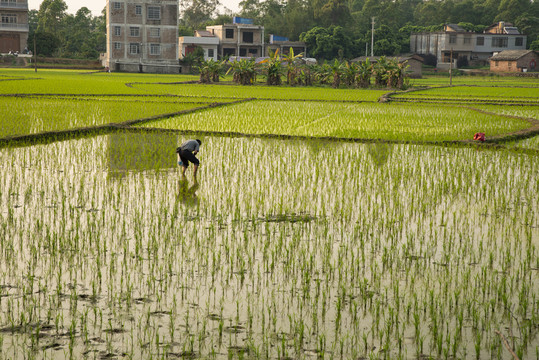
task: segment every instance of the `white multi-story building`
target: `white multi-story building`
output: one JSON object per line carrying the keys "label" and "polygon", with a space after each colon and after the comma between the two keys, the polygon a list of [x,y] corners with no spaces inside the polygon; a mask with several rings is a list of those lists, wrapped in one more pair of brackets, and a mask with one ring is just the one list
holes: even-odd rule
{"label": "white multi-story building", "polygon": [[26,49],[29,31],[28,18],[28,4],[27,0],[0,0],[0,53],[18,52],[21,53]]}
{"label": "white multi-story building", "polygon": [[181,70],[178,61],[178,0],[107,0],[107,52],[104,56],[103,65],[114,71],[159,73],[177,73]]}
{"label": "white multi-story building", "polygon": [[439,68],[449,67],[451,52],[453,61],[465,57],[470,64],[477,63],[482,63],[487,64],[489,58],[495,54],[504,50],[522,50],[526,49],[526,36],[520,33],[517,28],[508,23],[500,22],[489,27],[482,33],[469,32],[465,30],[457,25],[451,24],[445,25],[444,31],[425,33],[415,33],[411,34],[410,43],[410,49],[412,53],[423,54],[431,54],[436,56]]}

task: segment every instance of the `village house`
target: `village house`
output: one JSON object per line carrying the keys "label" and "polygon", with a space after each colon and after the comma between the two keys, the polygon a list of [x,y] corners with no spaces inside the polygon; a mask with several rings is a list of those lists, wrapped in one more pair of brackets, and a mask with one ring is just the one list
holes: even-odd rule
{"label": "village house", "polygon": [[194,52],[198,47],[202,49],[204,53],[204,59],[208,60],[212,59],[216,61],[218,58],[218,51],[220,42],[218,37],[209,32],[210,31],[195,30],[195,36],[187,36],[179,37],[179,41],[180,59]]}
{"label": "village house", "polygon": [[184,57],[188,54],[194,52],[198,46],[204,51],[204,59],[219,59],[227,57],[236,58],[255,58],[260,59],[268,56],[270,52],[274,52],[278,49],[280,54],[288,54],[291,47],[296,55],[303,53],[304,57],[307,50],[305,42],[299,42],[289,41],[287,38],[270,35],[268,44],[264,42],[264,27],[260,25],[254,25],[252,19],[233,17],[233,24],[229,24],[210,26],[206,27],[206,31],[195,31],[195,36],[185,36],[179,38],[180,59]]}
{"label": "village house", "polygon": [[459,58],[472,65],[477,64],[488,64],[488,59],[495,53],[507,50],[522,50],[526,49],[526,36],[521,34],[517,28],[508,23],[502,22],[490,26],[482,33],[470,32],[455,24],[448,24],[444,26],[444,30],[439,32],[419,33],[412,33],[410,39],[410,46],[411,52],[424,55],[429,54],[435,55],[437,59],[437,67],[440,69],[448,69],[452,58],[454,68]]}
{"label": "village house", "polygon": [[0,0],[0,15],[1,19],[0,26],[0,53],[24,53],[27,45],[29,29],[28,20],[28,4],[27,0]]}
{"label": "village house", "polygon": [[219,39],[219,45],[218,54],[219,58],[230,56],[241,57],[253,57],[255,58],[264,56],[264,27],[259,25],[254,25],[251,19],[247,19],[234,17],[233,24],[229,24],[210,26],[206,27],[206,30]]}
{"label": "village house", "polygon": [[160,73],[177,73],[181,71],[178,60],[178,2],[169,0],[107,0],[106,8],[107,18],[107,51],[103,58],[103,65],[114,71]]}
{"label": "village house", "polygon": [[490,70],[494,72],[522,72],[537,71],[539,62],[539,52],[531,50],[505,50],[491,57],[490,62]]}
{"label": "village house", "polygon": [[265,53],[267,57],[271,53],[269,52],[275,53],[275,51],[279,51],[279,54],[289,54],[291,47],[295,55],[302,53],[305,57],[307,53],[307,48],[305,42],[295,41],[291,41],[287,38],[274,35],[270,34],[269,38],[269,42],[266,46],[266,50]]}

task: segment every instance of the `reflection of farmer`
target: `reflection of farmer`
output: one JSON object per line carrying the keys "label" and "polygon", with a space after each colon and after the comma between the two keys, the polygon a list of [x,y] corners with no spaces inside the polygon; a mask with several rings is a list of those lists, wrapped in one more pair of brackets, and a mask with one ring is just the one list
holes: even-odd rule
{"label": "reflection of farmer", "polygon": [[178,181],[178,197],[179,201],[188,206],[193,206],[197,205],[199,201],[196,192],[198,190],[199,186],[198,182],[195,181],[191,187],[188,187],[188,181],[184,179]]}
{"label": "reflection of farmer", "polygon": [[197,139],[195,140],[188,140],[181,144],[176,150],[178,157],[178,164],[182,169],[182,177],[186,178],[185,177],[185,172],[188,166],[190,161],[194,166],[193,172],[195,181],[196,180],[196,176],[199,165],[199,161],[195,156],[200,150],[201,141]]}

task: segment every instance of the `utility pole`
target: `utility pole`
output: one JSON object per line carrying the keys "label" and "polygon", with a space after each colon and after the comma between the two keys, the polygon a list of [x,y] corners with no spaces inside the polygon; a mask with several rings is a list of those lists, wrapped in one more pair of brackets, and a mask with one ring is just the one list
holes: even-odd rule
{"label": "utility pole", "polygon": [[371,57],[373,57],[374,41],[374,31],[375,19],[374,15],[371,19],[371,25],[372,23],[371,32]]}
{"label": "utility pole", "polygon": [[452,86],[452,75],[453,59],[453,48],[451,48],[450,53],[450,67],[449,71],[450,79],[450,86]]}
{"label": "utility pole", "polygon": [[36,36],[34,31],[34,62],[35,72],[37,72],[37,53]]}

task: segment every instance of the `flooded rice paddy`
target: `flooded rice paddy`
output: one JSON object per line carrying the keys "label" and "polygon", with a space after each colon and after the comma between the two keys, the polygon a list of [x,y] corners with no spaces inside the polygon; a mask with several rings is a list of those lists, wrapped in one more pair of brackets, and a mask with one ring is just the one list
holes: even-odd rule
{"label": "flooded rice paddy", "polygon": [[19,148],[0,148],[0,359],[58,358],[209,359],[394,359],[443,358],[506,359],[510,356],[496,331],[501,333],[521,359],[539,357],[539,157],[511,152],[425,146],[213,137],[202,138],[200,182],[181,181],[173,149],[186,138],[180,135],[126,133]]}

